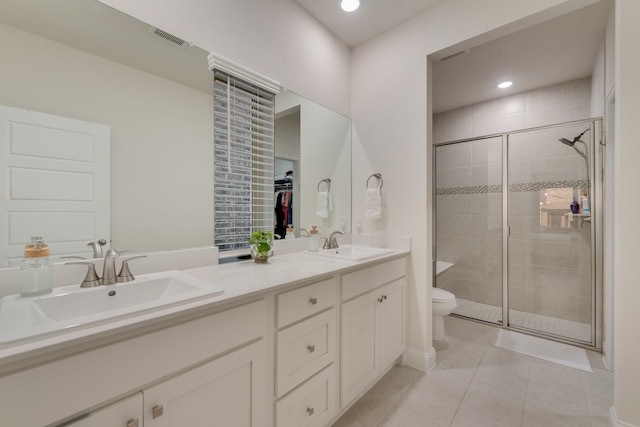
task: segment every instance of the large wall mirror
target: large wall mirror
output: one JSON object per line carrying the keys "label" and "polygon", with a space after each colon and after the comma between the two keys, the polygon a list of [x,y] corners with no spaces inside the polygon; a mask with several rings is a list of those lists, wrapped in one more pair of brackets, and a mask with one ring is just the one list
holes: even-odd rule
{"label": "large wall mirror", "polygon": [[[94,0],[5,0],[0,5],[0,50],[3,54],[3,65],[0,69],[0,104],[23,110],[43,113],[108,126],[110,130],[109,224],[111,245],[120,251],[147,252],[209,246],[213,243],[213,222],[212,73],[207,69],[206,51],[172,38],[163,32]],[[297,212],[296,229],[316,225],[328,232],[342,228],[349,232],[351,221],[351,123],[349,119],[284,89],[276,98],[277,118],[289,117],[289,127],[296,119],[299,127],[297,149],[283,148],[276,133],[276,158],[295,165]],[[317,185],[322,179],[331,179],[330,216],[323,219],[316,214]],[[52,252],[59,257],[68,254],[63,245],[50,239]],[[13,236],[19,254],[28,236]],[[91,257],[92,251],[87,246],[82,256]],[[2,233],[6,233],[7,224],[4,218]],[[10,266],[4,258],[0,267]]]}

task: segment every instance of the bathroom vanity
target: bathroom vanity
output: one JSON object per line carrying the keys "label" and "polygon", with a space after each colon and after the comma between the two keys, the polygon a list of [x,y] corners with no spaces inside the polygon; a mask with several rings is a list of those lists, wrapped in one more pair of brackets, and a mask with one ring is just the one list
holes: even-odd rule
{"label": "bathroom vanity", "polygon": [[386,372],[404,352],[406,343],[406,259],[409,249],[385,250],[359,261],[335,256],[319,256],[302,252],[272,257],[268,264],[262,265],[249,261],[186,270],[181,272],[223,290],[191,301],[84,327],[67,326],[60,334],[49,334],[0,347],[0,412],[6,425],[51,426],[197,426],[214,424],[225,426],[327,426],[344,412]]}

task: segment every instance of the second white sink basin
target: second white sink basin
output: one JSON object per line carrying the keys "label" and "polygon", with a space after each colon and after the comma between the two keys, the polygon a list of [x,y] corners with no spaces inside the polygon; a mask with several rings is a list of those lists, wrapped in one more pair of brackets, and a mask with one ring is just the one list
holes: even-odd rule
{"label": "second white sink basin", "polygon": [[388,248],[382,248],[363,246],[349,245],[345,245],[335,249],[324,249],[317,252],[311,252],[307,251],[307,253],[330,258],[357,261],[363,261],[392,253],[396,250]]}

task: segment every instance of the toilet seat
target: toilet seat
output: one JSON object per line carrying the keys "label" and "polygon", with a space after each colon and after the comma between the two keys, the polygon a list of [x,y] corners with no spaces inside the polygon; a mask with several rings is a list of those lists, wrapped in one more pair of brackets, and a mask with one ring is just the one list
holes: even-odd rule
{"label": "toilet seat", "polygon": [[437,303],[443,303],[455,301],[455,295],[443,289],[433,287],[432,290],[433,291],[432,296],[432,302]]}

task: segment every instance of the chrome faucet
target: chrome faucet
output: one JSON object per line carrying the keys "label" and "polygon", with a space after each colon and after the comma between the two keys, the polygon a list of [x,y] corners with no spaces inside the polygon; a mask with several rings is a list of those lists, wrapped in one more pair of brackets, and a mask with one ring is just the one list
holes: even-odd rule
{"label": "chrome faucet", "polygon": [[139,258],[146,258],[145,255],[131,257],[122,261],[122,266],[120,271],[116,276],[116,260],[120,254],[113,249],[109,249],[106,253],[103,264],[103,274],[101,279],[96,272],[94,262],[69,262],[65,265],[79,264],[88,265],[88,270],[86,275],[80,286],[84,288],[89,287],[93,287],[103,285],[110,285],[134,280],[134,277],[131,273],[128,264],[129,261]]}
{"label": "chrome faucet", "polygon": [[93,252],[93,258],[101,258],[103,257],[103,253],[102,246],[106,245],[106,243],[107,243],[105,239],[101,239],[97,241],[94,241],[90,242],[86,245],[91,247]]}
{"label": "chrome faucet", "polygon": [[304,228],[300,228],[299,230],[300,234],[301,237],[302,232],[305,232],[306,233],[306,237],[310,237],[310,233],[308,229]]}
{"label": "chrome faucet", "polygon": [[107,250],[104,258],[103,269],[103,273],[101,281],[101,285],[108,285],[115,284],[117,281],[115,262],[116,258],[120,255],[113,249],[111,248]]}
{"label": "chrome faucet", "polygon": [[338,234],[344,235],[345,233],[341,231],[337,230],[333,232],[332,232],[329,238],[327,239],[326,240],[324,244],[323,249],[338,249],[339,247],[336,236]]}

